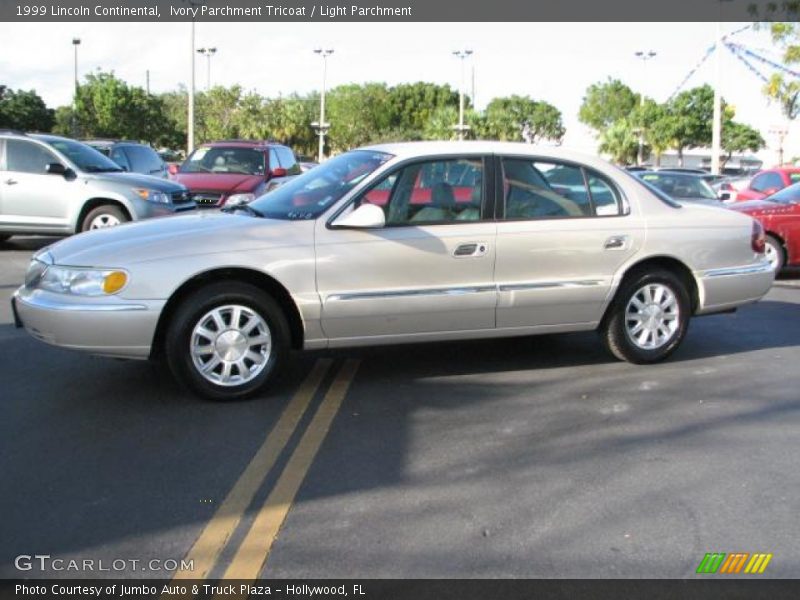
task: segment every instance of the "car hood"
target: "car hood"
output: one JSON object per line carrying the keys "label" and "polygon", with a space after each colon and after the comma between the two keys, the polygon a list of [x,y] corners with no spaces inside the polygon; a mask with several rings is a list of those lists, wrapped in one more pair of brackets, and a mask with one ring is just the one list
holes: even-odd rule
{"label": "car hood", "polygon": [[764,200],[752,200],[750,201],[736,202],[729,205],[729,208],[753,216],[780,214],[792,211],[791,206],[781,204]]}
{"label": "car hood", "polygon": [[145,188],[168,193],[180,191],[186,188],[179,183],[159,177],[135,173],[125,172],[111,172],[109,173],[89,173],[88,177],[97,181],[109,181],[115,183],[137,187]]}
{"label": "car hood", "polygon": [[292,221],[257,218],[243,214],[230,214],[217,211],[152,219],[83,233],[63,240],[46,248],[57,264],[72,266],[88,266],[126,268],[137,263],[225,252],[244,252],[269,247],[304,246],[313,243],[314,221]]}
{"label": "car hood", "polygon": [[256,175],[225,173],[179,173],[175,175],[175,180],[186,186],[192,191],[211,191],[225,194],[238,193],[253,192],[260,184],[264,183],[264,177],[260,175]]}

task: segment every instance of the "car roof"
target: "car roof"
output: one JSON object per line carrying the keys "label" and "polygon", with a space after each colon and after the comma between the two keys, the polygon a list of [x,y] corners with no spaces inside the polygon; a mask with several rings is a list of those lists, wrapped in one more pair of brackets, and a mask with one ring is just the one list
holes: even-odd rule
{"label": "car roof", "polygon": [[253,148],[280,147],[285,147],[284,145],[276,142],[264,141],[240,140],[218,140],[220,141],[208,142],[198,145],[204,147],[232,147]]}
{"label": "car roof", "polygon": [[676,171],[662,170],[656,171],[648,170],[646,171],[640,171],[632,173],[639,178],[646,175],[652,175],[662,177],[681,177],[690,178],[703,179],[704,175],[698,173],[682,171]]}
{"label": "car roof", "polygon": [[388,143],[366,146],[359,149],[389,153],[399,158],[412,158],[416,156],[443,155],[463,155],[498,154],[537,157],[576,162],[591,166],[608,167],[610,163],[600,158],[558,146],[543,146],[517,142],[481,141],[422,141],[418,142],[408,142]]}

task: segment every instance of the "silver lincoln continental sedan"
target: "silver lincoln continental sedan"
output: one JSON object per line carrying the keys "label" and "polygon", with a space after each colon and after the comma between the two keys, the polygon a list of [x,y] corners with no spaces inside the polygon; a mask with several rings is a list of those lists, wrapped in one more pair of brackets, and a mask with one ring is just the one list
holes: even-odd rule
{"label": "silver lincoln continental sedan", "polygon": [[13,301],[17,323],[43,342],[107,356],[143,359],[164,357],[177,379],[198,394],[218,400],[252,395],[271,381],[280,371],[291,350],[597,330],[613,356],[638,364],[663,360],[682,342],[691,316],[725,312],[760,299],[769,289],[775,275],[765,258],[762,226],[748,216],[721,208],[679,204],[603,160],[556,149],[492,142],[433,142],[378,145],[343,153],[255,201],[214,212],[160,219],[86,233],[59,242],[37,253]]}

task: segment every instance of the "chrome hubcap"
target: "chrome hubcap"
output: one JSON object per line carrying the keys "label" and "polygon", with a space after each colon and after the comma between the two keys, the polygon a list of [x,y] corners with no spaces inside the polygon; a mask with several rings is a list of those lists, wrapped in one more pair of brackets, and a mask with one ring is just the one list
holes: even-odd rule
{"label": "chrome hubcap", "polygon": [[263,318],[250,308],[240,305],[224,305],[211,310],[199,319],[192,332],[190,343],[190,351],[194,366],[205,379],[217,385],[228,386],[242,385],[254,379],[267,365],[271,350],[271,334],[268,326]]}
{"label": "chrome hubcap", "polygon": [[773,270],[777,269],[779,261],[779,256],[777,251],[775,247],[771,244],[767,243],[765,247],[765,254],[766,258],[769,262],[773,269]]}
{"label": "chrome hubcap", "polygon": [[672,339],[678,329],[680,321],[679,305],[675,296],[671,289],[661,284],[649,284],[639,289],[631,298],[627,304],[625,318],[627,335],[634,345],[642,349],[651,350],[662,347]]}
{"label": "chrome hubcap", "polygon": [[91,221],[89,229],[91,230],[95,229],[111,227],[116,226],[120,224],[120,220],[116,216],[109,214],[100,214]]}

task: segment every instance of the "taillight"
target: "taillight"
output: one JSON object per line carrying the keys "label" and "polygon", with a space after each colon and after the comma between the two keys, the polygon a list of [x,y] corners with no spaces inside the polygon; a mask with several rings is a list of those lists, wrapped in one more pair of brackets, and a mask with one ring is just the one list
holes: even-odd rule
{"label": "taillight", "polygon": [[761,223],[754,219],[753,221],[751,237],[751,246],[753,251],[759,254],[765,253],[766,241],[764,229]]}

